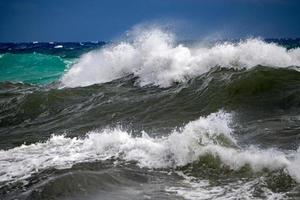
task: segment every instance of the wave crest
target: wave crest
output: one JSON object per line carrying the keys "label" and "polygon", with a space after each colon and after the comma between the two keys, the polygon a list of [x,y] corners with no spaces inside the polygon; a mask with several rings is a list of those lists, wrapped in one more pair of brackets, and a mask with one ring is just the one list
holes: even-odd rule
{"label": "wave crest", "polygon": [[200,117],[198,120],[190,122],[179,131],[174,131],[168,136],[160,138],[152,138],[145,133],[140,137],[133,137],[128,133],[119,129],[109,130],[104,130],[101,132],[91,132],[84,138],[70,138],[63,136],[54,136],[44,143],[37,143],[29,145],[25,145],[4,151],[0,151],[0,182],[11,182],[27,178],[38,171],[53,167],[58,168],[68,168],[77,163],[90,162],[115,158],[119,158],[126,161],[135,161],[140,167],[155,168],[174,168],[186,165],[195,161],[200,157],[208,154],[216,156],[227,166],[236,171],[247,164],[255,171],[257,171],[267,168],[271,170],[286,168],[296,180],[300,180],[300,172],[296,166],[299,162],[297,156],[293,156],[296,160],[288,159],[292,155],[287,155],[274,149],[264,150],[259,150],[253,147],[248,149],[241,149],[237,146],[230,127],[231,119],[231,115],[222,111],[212,114],[206,117]]}
{"label": "wave crest", "polygon": [[288,50],[286,48],[273,43],[267,43],[259,39],[250,39],[236,43],[225,42],[216,44],[211,47],[197,46],[199,47],[189,47],[183,44],[177,44],[175,37],[172,33],[163,31],[158,28],[154,28],[149,30],[141,30],[134,32],[132,42],[125,41],[107,46],[99,50],[92,51],[83,55],[62,78],[62,84],[67,87],[87,86],[92,84],[108,82],[121,77],[131,74],[138,78],[139,86],[152,85],[163,87],[168,87],[174,82],[183,82],[193,77],[198,76],[209,71],[212,67],[219,66],[228,68],[247,69],[260,65],[274,67],[279,67],[300,66],[300,48]]}

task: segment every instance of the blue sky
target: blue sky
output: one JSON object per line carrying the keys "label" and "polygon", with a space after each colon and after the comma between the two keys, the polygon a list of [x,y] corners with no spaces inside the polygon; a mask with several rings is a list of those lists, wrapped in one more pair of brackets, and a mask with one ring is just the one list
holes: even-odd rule
{"label": "blue sky", "polygon": [[143,23],[168,24],[174,28],[181,39],[200,39],[204,37],[236,38],[253,37],[259,36],[265,38],[300,37],[300,1],[296,0],[0,0],[0,41],[4,42],[11,41],[15,42],[26,41],[78,41],[113,40],[121,35],[135,25]]}

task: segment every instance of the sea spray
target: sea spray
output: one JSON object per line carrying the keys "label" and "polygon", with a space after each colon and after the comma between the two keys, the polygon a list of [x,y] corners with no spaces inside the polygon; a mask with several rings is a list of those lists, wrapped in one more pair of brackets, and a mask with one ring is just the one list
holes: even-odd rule
{"label": "sea spray", "polygon": [[110,45],[83,55],[62,78],[62,86],[69,87],[87,86],[94,84],[108,82],[125,76],[131,74],[138,78],[137,82],[140,86],[151,85],[162,87],[169,87],[174,82],[183,82],[207,72],[211,69],[217,66],[226,68],[247,69],[260,65],[272,67],[281,67],[300,66],[300,49],[297,48],[289,50],[274,43],[267,43],[259,39],[254,38],[235,43],[225,42],[217,43],[210,47],[201,46],[197,47],[189,47],[183,44],[177,43],[174,34],[162,30],[157,27],[152,29],[140,29],[138,33],[135,31],[131,42],[125,41]]}
{"label": "sea spray", "polygon": [[[298,169],[293,165],[298,163],[289,159],[287,155],[279,151],[272,149],[260,150],[256,148],[242,149],[237,146],[230,127],[231,119],[231,115],[222,111],[211,114],[206,117],[201,117],[197,120],[189,123],[183,127],[181,131],[173,131],[169,136],[158,138],[151,138],[145,133],[140,137],[133,137],[128,133],[119,129],[107,129],[99,132],[95,131],[88,133],[85,138],[69,138],[62,135],[58,136],[53,136],[47,141],[43,143],[37,143],[29,145],[25,145],[4,151],[0,151],[0,182],[13,182],[19,180],[28,178],[33,174],[49,168],[68,168],[77,163],[88,162],[92,162],[114,158],[118,158],[125,161],[135,161],[140,167],[151,168],[172,168],[186,165],[196,160],[200,157],[209,154],[219,157],[224,164],[234,170],[238,170],[247,164],[256,172],[265,168],[272,170],[287,168],[292,175],[298,180],[299,174]],[[218,136],[222,136],[230,142],[229,146],[220,145],[224,142]]]}

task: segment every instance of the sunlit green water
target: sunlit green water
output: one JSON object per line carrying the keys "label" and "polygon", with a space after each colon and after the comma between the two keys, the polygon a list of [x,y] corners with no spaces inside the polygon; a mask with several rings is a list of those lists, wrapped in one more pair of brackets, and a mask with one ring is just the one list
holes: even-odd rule
{"label": "sunlit green water", "polygon": [[5,53],[0,56],[0,82],[8,81],[17,82],[21,82],[33,84],[43,84],[50,83],[54,81],[59,79],[59,78],[71,63],[73,61],[64,59],[58,56],[42,54],[38,53],[18,54]]}

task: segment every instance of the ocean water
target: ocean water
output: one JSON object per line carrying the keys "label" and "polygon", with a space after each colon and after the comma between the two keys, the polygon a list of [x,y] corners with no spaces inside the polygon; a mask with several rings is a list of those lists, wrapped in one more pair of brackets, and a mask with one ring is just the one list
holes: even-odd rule
{"label": "ocean water", "polygon": [[263,40],[258,38],[235,41],[209,41],[179,42],[174,34],[158,29],[133,32],[125,39],[117,42],[55,43],[0,43],[0,199],[184,199],[300,199],[300,194],[300,65],[300,39]]}

